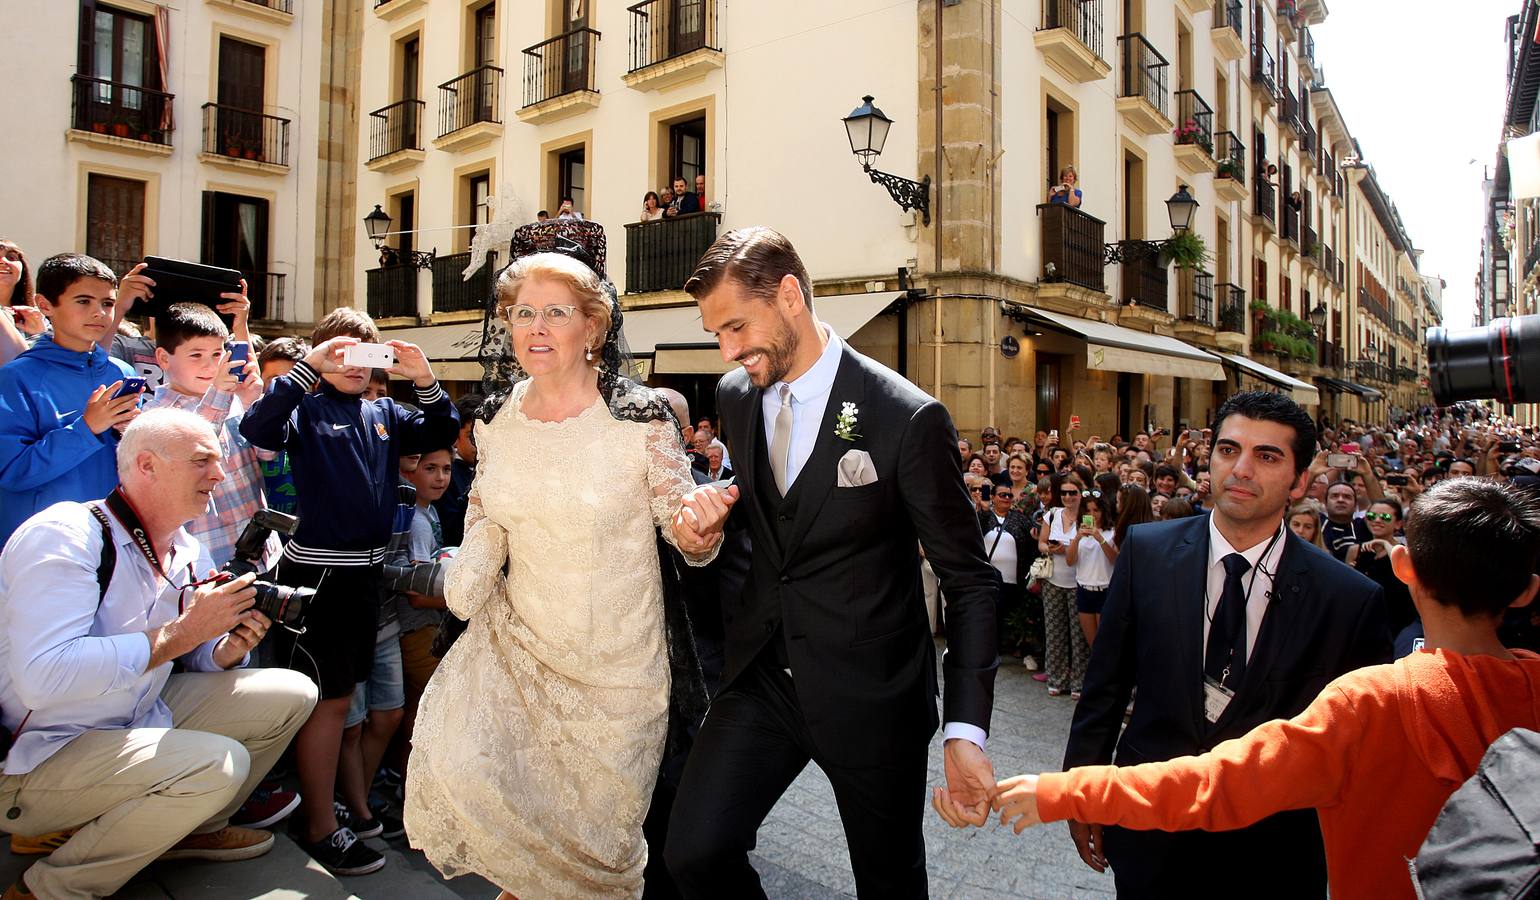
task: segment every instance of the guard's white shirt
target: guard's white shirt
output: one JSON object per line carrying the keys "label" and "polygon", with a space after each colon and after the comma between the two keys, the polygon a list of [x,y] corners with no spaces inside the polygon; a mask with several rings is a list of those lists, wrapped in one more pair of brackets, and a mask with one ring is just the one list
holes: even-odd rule
{"label": "guard's white shirt", "polygon": [[[1206,607],[1203,618],[1203,647],[1206,651],[1210,629],[1223,593],[1226,574],[1222,560],[1232,553],[1239,552],[1251,564],[1243,579],[1243,587],[1248,590],[1246,608],[1246,648],[1248,665],[1252,658],[1257,637],[1270,601],[1276,573],[1282,557],[1287,536],[1286,525],[1281,524],[1275,541],[1272,535],[1247,550],[1238,552],[1217,529],[1212,514],[1209,518],[1210,549],[1208,557]],[[1259,570],[1258,563],[1265,551],[1269,554]]]}
{"label": "guard's white shirt", "polygon": [[[82,503],[62,502],[31,517],[13,534],[0,555],[0,701],[4,728],[12,732],[31,714],[5,761],[4,775],[27,774],[88,729],[173,728],[172,713],[159,696],[173,668],[170,661],[149,670],[151,647],[146,632],[166,624],[179,614],[178,590],[156,575],[126,529],[109,513],[116,553],[115,573],[99,606],[96,573],[102,550],[102,526]],[[198,541],[180,527],[174,535],[165,569],[179,587],[214,568]],[[184,670],[219,671],[213,660],[214,639],[181,658]]]}
{"label": "guard's white shirt", "polygon": [[[781,384],[790,385],[793,423],[786,471],[788,491],[813,451],[838,370],[843,344],[840,338],[828,326],[822,325],[829,339],[821,354],[810,369],[792,382],[777,381],[762,393],[762,405],[765,447],[773,447],[775,425],[781,404]],[[728,465],[725,454],[724,465]]]}

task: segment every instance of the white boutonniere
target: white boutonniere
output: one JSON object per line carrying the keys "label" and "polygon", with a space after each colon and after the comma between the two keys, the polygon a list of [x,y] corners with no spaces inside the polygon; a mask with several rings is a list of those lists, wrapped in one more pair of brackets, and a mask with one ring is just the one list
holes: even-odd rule
{"label": "white boutonniere", "polygon": [[836,416],[835,436],[843,440],[853,442],[862,436],[854,430],[858,423],[858,408],[853,402],[843,402],[841,412]]}

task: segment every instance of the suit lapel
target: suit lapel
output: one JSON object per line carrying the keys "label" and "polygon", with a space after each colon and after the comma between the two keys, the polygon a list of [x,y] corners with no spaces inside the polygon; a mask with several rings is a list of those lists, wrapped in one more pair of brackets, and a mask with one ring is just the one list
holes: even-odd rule
{"label": "suit lapel", "polygon": [[[738,445],[733,454],[736,464],[741,449],[742,462],[734,467],[740,494],[740,502],[747,502],[755,521],[756,534],[768,536],[773,534],[767,514],[755,495],[756,486],[754,482],[757,458],[763,428],[762,417],[762,392],[749,385],[743,393],[739,409],[737,433]],[[773,558],[778,569],[780,562],[780,551],[774,540],[755,540],[756,548],[762,548]]]}
{"label": "suit lapel", "polygon": [[[792,533],[783,553],[783,560],[793,558],[836,482],[835,473],[839,459],[855,445],[834,436],[835,423],[844,402],[860,404],[864,397],[864,373],[849,349],[845,346],[842,350],[840,364],[819,423],[814,448],[792,486],[791,491],[797,493],[797,510]],[[864,417],[864,427],[873,427],[872,419]]]}
{"label": "suit lapel", "polygon": [[1175,549],[1169,568],[1173,581],[1171,597],[1175,599],[1177,623],[1178,670],[1188,682],[1186,693],[1195,726],[1200,734],[1208,727],[1204,714],[1202,678],[1204,669],[1203,618],[1207,614],[1205,608],[1209,550],[1208,517],[1194,517],[1194,525],[1188,528],[1185,538]]}

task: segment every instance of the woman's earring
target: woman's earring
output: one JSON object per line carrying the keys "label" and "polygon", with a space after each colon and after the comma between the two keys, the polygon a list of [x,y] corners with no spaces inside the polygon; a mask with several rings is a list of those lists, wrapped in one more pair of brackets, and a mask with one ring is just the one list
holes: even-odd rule
{"label": "woman's earring", "polygon": [[592,347],[588,347],[585,352],[586,360],[591,362],[593,359]]}

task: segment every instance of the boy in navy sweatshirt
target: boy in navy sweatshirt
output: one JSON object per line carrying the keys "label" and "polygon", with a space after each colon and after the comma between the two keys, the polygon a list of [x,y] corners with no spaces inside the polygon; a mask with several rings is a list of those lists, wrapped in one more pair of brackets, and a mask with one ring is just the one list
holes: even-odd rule
{"label": "boy in navy sweatshirt", "polygon": [[291,828],[304,849],[336,875],[363,875],[383,868],[385,858],[358,840],[346,811],[339,817],[333,803],[344,722],[355,686],[368,678],[374,654],[381,568],[396,512],[399,457],[452,439],[460,424],[454,406],[438,384],[420,348],[407,342],[389,341],[397,360],[390,373],[413,381],[421,411],[411,411],[387,398],[371,402],[362,399],[371,370],[343,364],[345,349],[360,342],[379,342],[379,331],[365,312],[341,307],[326,315],[313,331],[310,353],[251,407],[241,422],[240,433],[258,448],[288,452],[296,491],[305,500],[301,521],[272,580],[283,585],[320,587],[306,618],[303,636],[275,628],[277,662],[313,676],[322,698],[294,741],[304,806]]}

